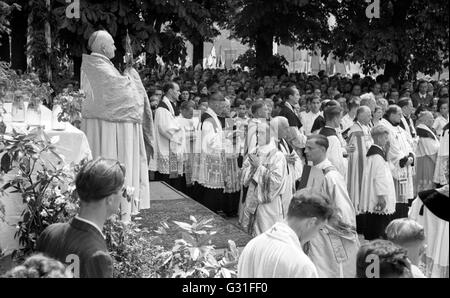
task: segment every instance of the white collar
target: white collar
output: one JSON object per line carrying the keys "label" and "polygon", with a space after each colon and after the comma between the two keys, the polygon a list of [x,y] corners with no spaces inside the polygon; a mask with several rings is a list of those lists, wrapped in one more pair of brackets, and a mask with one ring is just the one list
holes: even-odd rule
{"label": "white collar", "polygon": [[292,106],[289,102],[286,101],[285,104],[290,110],[294,112],[294,110]]}
{"label": "white collar", "polygon": [[385,151],[382,147],[377,144],[373,143],[372,145],[378,147],[379,148],[384,152]]}
{"label": "white collar", "polygon": [[106,239],[106,237],[103,233],[101,229],[93,222],[86,219],[82,218],[77,215],[75,218],[80,221],[84,222],[92,226],[98,230],[104,239]]}

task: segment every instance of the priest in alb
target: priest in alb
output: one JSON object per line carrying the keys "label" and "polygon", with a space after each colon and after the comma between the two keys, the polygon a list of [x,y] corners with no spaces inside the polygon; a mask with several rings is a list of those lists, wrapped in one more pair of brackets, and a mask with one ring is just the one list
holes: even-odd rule
{"label": "priest in alb", "polygon": [[408,134],[400,125],[402,114],[402,110],[397,105],[392,105],[387,109],[385,117],[380,123],[386,126],[389,131],[389,137],[387,153],[387,157],[393,175],[396,192],[397,201],[395,214],[393,215],[393,219],[407,217],[409,200],[412,200],[414,196],[413,189],[413,168],[415,161],[415,155],[410,140],[411,140]]}
{"label": "priest in alb", "polygon": [[148,159],[147,155],[151,156],[153,141],[152,129],[153,121],[147,95],[143,90],[142,82],[133,67],[127,67],[123,75],[116,69],[111,61],[115,54],[114,39],[107,31],[95,31],[89,39],[89,47],[93,53],[89,55],[83,55],[81,70],[81,89],[86,93],[86,98],[82,105],[82,130],[86,133],[92,152],[93,158],[102,157],[115,159],[123,163],[126,169],[125,184],[134,187],[134,200],[130,202],[124,198],[121,203],[121,217],[124,222],[129,222],[132,215],[136,215],[140,210],[150,208],[150,200],[148,170]]}
{"label": "priest in alb", "polygon": [[[326,157],[329,144],[328,139],[321,135],[309,135],[306,145],[305,152],[308,161],[312,162],[315,168],[323,172],[323,182],[320,187],[321,193],[329,199],[334,205],[336,212],[335,216],[324,228],[320,230],[318,236],[309,242],[308,255],[316,266],[320,277],[325,278],[353,278],[356,273],[356,257],[359,247],[358,237],[356,231],[356,216],[354,207],[349,197],[345,181],[343,177]],[[316,178],[310,176],[310,180]]]}
{"label": "priest in alb", "polygon": [[180,93],[178,84],[173,82],[167,82],[163,87],[164,95],[159,104],[155,112],[155,155],[150,164],[150,170],[155,171],[155,178],[160,181],[164,181],[178,190],[183,191],[185,187],[185,181],[181,178],[183,174],[183,164],[185,148],[185,133],[184,128],[177,119],[180,113],[176,103]]}
{"label": "priest in alb", "polygon": [[329,143],[329,147],[327,151],[327,158],[344,178],[345,180],[347,177],[347,170],[348,164],[347,159],[343,156],[347,156],[346,148],[342,146],[342,144],[339,138],[336,130],[340,127],[340,123],[342,111],[339,106],[330,106],[325,109],[324,114],[326,125],[325,123],[325,127],[320,130],[320,135],[327,137]]}

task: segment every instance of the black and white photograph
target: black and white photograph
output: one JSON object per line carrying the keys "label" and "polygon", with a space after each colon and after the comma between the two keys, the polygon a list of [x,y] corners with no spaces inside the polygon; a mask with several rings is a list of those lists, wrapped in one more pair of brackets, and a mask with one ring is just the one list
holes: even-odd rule
{"label": "black and white photograph", "polygon": [[85,279],[152,279],[151,288],[158,288],[157,278],[172,296],[260,295],[277,293],[281,287],[273,279],[283,279],[294,290],[297,278],[332,279],[449,278],[449,0],[0,0],[0,279],[76,278]]}

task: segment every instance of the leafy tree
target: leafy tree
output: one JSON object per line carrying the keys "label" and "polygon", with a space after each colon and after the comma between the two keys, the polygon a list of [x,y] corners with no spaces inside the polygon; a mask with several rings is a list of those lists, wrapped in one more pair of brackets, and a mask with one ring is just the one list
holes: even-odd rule
{"label": "leafy tree", "polygon": [[357,1],[343,0],[335,12],[336,24],[329,39],[321,45],[324,54],[333,53],[341,60],[349,60],[360,63],[366,73],[383,67],[387,77],[400,78],[405,78],[409,75],[413,75],[418,71],[431,75],[438,71],[442,70],[443,65],[448,65],[449,37],[449,2],[445,0],[431,0],[427,1],[415,0],[400,0],[380,1],[380,18],[369,19],[366,15],[366,9],[368,5],[365,1]]}
{"label": "leafy tree", "polygon": [[75,69],[79,69],[82,53],[88,52],[86,48],[88,38],[95,30],[104,29],[110,32],[115,39],[118,50],[116,64],[122,64],[120,60],[124,52],[123,42],[128,29],[132,44],[134,54],[147,53],[154,63],[157,54],[161,56],[165,62],[176,63],[182,63],[186,53],[183,37],[188,38],[195,36],[207,39],[219,33],[215,27],[211,13],[198,1],[156,0],[113,0],[109,1],[103,0],[80,1],[81,18],[79,20],[66,18],[65,13],[66,5],[64,0],[58,0],[58,6],[53,11],[58,20],[58,32],[57,43],[75,58]]}
{"label": "leafy tree", "polygon": [[[288,72],[286,67],[288,64],[288,62],[284,56],[277,54],[274,55],[266,62],[268,66],[272,71],[275,75],[279,76]],[[256,71],[257,66],[256,53],[254,49],[249,49],[244,53],[239,56],[234,63],[239,64],[242,68],[246,66],[249,67],[250,71],[252,72]]]}
{"label": "leafy tree", "polygon": [[256,55],[257,73],[260,75],[267,74],[271,72],[270,66],[266,63],[272,56],[273,41],[290,46],[296,44],[301,49],[308,49],[315,50],[322,40],[328,40],[330,32],[328,24],[328,18],[330,13],[335,10],[337,5],[339,5],[337,1],[296,0],[264,1],[265,0],[233,0],[234,16],[230,19],[227,27],[232,31],[232,37],[239,38],[243,42],[255,47]]}

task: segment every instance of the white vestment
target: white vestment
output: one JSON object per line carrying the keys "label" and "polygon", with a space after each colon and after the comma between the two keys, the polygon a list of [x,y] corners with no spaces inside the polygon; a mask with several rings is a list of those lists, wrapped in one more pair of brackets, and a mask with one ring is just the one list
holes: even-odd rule
{"label": "white vestment", "polygon": [[352,153],[349,153],[347,183],[347,188],[351,199],[357,211],[359,210],[358,206],[361,200],[360,196],[361,192],[361,183],[363,176],[363,171],[366,167],[366,160],[367,162],[366,154],[373,142],[370,132],[370,128],[369,127],[358,122],[354,122],[350,128],[348,133],[349,145],[354,145],[356,150]]}
{"label": "white vestment", "polygon": [[286,160],[284,155],[278,148],[273,138],[267,145],[259,146],[252,153],[256,154],[260,160],[260,164],[258,168],[254,168],[250,163],[247,157],[242,166],[242,184],[248,187],[244,208],[243,217],[240,221],[241,225],[253,236],[259,235],[269,229],[273,224],[284,219],[284,208],[286,200],[290,200],[292,191],[286,187],[288,177]]}
{"label": "white vestment", "polygon": [[[424,227],[425,240],[427,245],[425,255],[425,276],[433,278],[449,278],[449,222],[440,218],[431,212],[424,204],[422,200],[418,197],[413,202],[409,212],[409,217],[416,221]],[[448,198],[448,184],[442,188],[436,191],[440,193]]]}
{"label": "white vestment", "polygon": [[[347,178],[347,172],[348,162],[344,155],[346,152],[343,146],[343,142],[341,140],[338,136],[336,129],[326,126],[320,131],[322,135],[326,136],[329,142],[329,146],[327,152],[327,158],[335,167],[338,171],[344,178],[345,182]],[[328,133],[328,131],[332,131],[335,133]]]}
{"label": "white vestment", "polygon": [[192,180],[197,182],[206,188],[215,189],[224,189],[224,167],[225,163],[224,159],[223,134],[221,123],[216,113],[209,107],[204,113],[209,117],[199,124],[199,128],[195,138],[195,149]]}
{"label": "white vestment", "polygon": [[[289,148],[289,146],[286,141],[283,139],[279,141],[279,148],[284,155],[287,156],[291,154],[295,156],[296,160],[294,164],[287,163],[287,172],[288,178],[286,181],[286,200],[284,200],[284,205],[283,207],[284,211],[284,215],[286,218],[288,209],[291,199],[289,199],[289,196],[292,197],[296,191],[295,186],[296,188],[296,181],[301,178],[304,164],[296,152],[293,148]],[[289,194],[289,189],[291,191]]]}
{"label": "white vestment", "polygon": [[183,163],[185,148],[185,133],[183,128],[179,123],[175,115],[175,112],[169,99],[165,95],[155,112],[155,152],[154,157],[150,162],[150,170],[160,172],[158,173],[169,175],[167,174],[175,173],[179,175],[183,175]]}
{"label": "white vestment", "polygon": [[449,165],[448,163],[449,159],[449,131],[448,126],[443,132],[440,139],[440,146],[437,159],[435,172],[434,173],[434,179],[433,179],[436,184],[444,185],[449,183],[448,182],[446,176],[446,171],[448,171]]}
{"label": "white vestment", "polygon": [[121,217],[124,222],[130,221],[132,215],[138,214],[139,210],[150,208],[150,200],[147,153],[145,146],[143,127],[144,109],[146,98],[140,91],[134,70],[128,70],[125,75],[121,75],[108,58],[102,55],[94,53],[90,55],[83,55],[83,61],[81,69],[81,89],[86,93],[86,98],[82,105],[83,120],[81,126],[87,137],[91,148],[93,158],[100,157],[115,159],[123,163],[126,169],[125,184],[134,188],[134,200],[129,203],[125,197],[121,203]]}
{"label": "white vestment", "polygon": [[317,271],[313,263],[303,251],[302,246],[297,235],[285,222],[278,222],[267,231],[251,240],[246,246],[240,256],[238,266],[238,278],[318,278]]}
{"label": "white vestment", "polygon": [[[367,213],[392,214],[395,212],[396,202],[396,195],[394,182],[388,162],[384,158],[384,152],[379,146],[373,145],[370,149],[370,153],[365,164],[362,177],[360,201],[356,208],[357,208],[357,212],[362,214]],[[378,203],[378,196],[383,196],[386,202],[386,206],[383,212],[376,211],[375,208]],[[371,153],[377,149],[382,154],[373,154]]]}
{"label": "white vestment", "polygon": [[436,165],[437,155],[439,148],[439,141],[437,137],[427,126],[423,124],[419,124],[416,129],[418,136],[418,141],[417,146],[415,151],[416,159],[416,167],[415,184],[414,182],[415,190],[415,194],[421,191],[430,189],[434,188],[433,178]]}
{"label": "white vestment", "polygon": [[336,209],[336,221],[331,222],[322,229],[316,237],[309,242],[310,248],[307,254],[311,258],[317,269],[320,277],[325,278],[335,278],[340,277],[353,278],[356,273],[356,257],[359,247],[358,237],[356,231],[356,216],[354,207],[349,197],[344,179],[340,173],[335,169],[330,161],[326,159],[315,167],[325,172],[325,182],[322,188],[322,193],[328,197],[333,203]]}
{"label": "white vestment", "polygon": [[309,135],[312,133],[311,130],[314,123],[314,122],[319,115],[321,115],[321,113],[319,112],[315,114],[310,111],[311,112],[305,113],[303,117],[301,117],[302,128],[303,130],[305,135]]}
{"label": "white vestment", "polygon": [[410,138],[405,130],[399,126],[393,126],[388,120],[383,119],[379,122],[389,130],[389,140],[387,152],[387,157],[394,180],[395,178],[396,187],[397,203],[407,203],[409,199],[413,199],[414,195],[413,196],[414,189],[413,182],[414,166],[408,166],[400,167],[400,161],[411,154],[414,157],[414,152],[411,143]]}

